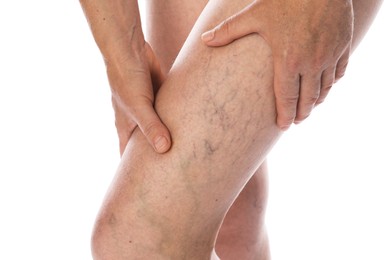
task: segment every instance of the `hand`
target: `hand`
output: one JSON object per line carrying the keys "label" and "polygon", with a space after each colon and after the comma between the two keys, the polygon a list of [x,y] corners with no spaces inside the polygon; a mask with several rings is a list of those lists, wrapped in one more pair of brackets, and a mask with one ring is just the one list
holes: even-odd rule
{"label": "hand", "polygon": [[121,61],[112,63],[106,62],[108,76],[112,90],[112,101],[115,112],[116,126],[120,144],[120,153],[122,155],[130,137],[135,128],[138,126],[146,137],[149,143],[152,145],[156,152],[163,153],[169,150],[171,143],[169,131],[166,126],[162,123],[153,106],[154,100],[154,96],[161,84],[163,79],[159,64],[149,44],[145,43],[144,47],[138,55]]}
{"label": "hand", "polygon": [[272,51],[274,62],[274,87],[278,117],[277,123],[281,129],[286,130],[293,122],[299,123],[309,116],[314,106],[323,102],[333,84],[344,75],[349,57],[353,31],[353,13],[352,0],[310,0],[306,1],[296,0],[255,0],[254,2],[238,13],[232,16],[211,30],[202,35],[203,41],[210,46],[222,46],[251,33],[259,33],[268,43]]}

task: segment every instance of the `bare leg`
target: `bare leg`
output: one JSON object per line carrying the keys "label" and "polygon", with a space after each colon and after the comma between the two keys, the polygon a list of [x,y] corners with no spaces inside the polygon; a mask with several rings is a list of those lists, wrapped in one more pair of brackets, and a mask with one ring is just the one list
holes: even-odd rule
{"label": "bare leg", "polygon": [[[217,254],[224,260],[235,259],[250,259],[263,260],[270,259],[269,245],[265,227],[264,226],[264,218],[267,195],[267,168],[265,162],[250,180],[232,206],[226,216],[218,237],[216,247]],[[355,22],[355,29],[352,49],[354,50],[364,36],[377,12],[382,2],[377,0],[370,1],[364,0],[354,0]]]}
{"label": "bare leg", "polygon": [[261,167],[257,170],[255,174],[246,185],[244,189],[229,210],[220,229],[216,245],[216,253],[224,260],[237,259],[241,259],[245,260],[249,259],[264,260],[270,259],[270,254],[268,238],[264,222],[266,202],[268,193],[267,184],[267,170],[266,163],[263,163]]}
{"label": "bare leg", "polygon": [[207,259],[211,257],[218,229],[229,207],[260,164],[280,134],[275,124],[274,102],[272,88],[272,62],[270,50],[263,40],[257,36],[249,36],[226,47],[217,49],[208,49],[199,40],[200,33],[216,24],[222,19],[241,9],[247,2],[226,1],[212,0],[208,5],[179,56],[167,80],[157,97],[156,108],[160,115],[171,131],[174,142],[172,149],[168,154],[158,155],[150,147],[140,132],[136,131],[131,139],[98,219],[94,236],[94,255],[96,259]]}
{"label": "bare leg", "polygon": [[156,109],[170,130],[174,142],[170,153],[159,155],[150,150],[145,139],[138,131],[134,132],[125,153],[116,178],[108,194],[97,223],[94,235],[94,255],[96,259],[208,259],[212,254],[218,230],[227,211],[244,186],[259,166],[280,134],[275,122],[275,108],[272,87],[272,62],[270,50],[263,40],[257,36],[251,36],[223,48],[209,49],[199,41],[201,32],[216,24],[222,19],[244,7],[249,1],[216,1],[210,2],[175,63],[164,85],[158,94],[156,102]]}
{"label": "bare leg", "polygon": [[[233,259],[253,259],[260,260],[270,259],[269,245],[265,227],[264,226],[264,216],[267,197],[267,168],[265,162],[248,183],[238,197],[228,212],[220,231],[217,241],[216,248],[217,254],[224,260]],[[364,0],[354,0],[355,22],[355,29],[352,49],[354,50],[364,36],[376,14],[382,2],[377,0],[370,1]]]}
{"label": "bare leg", "polygon": [[[219,232],[216,243],[216,248],[218,255],[224,259],[250,259],[254,258],[264,260],[269,258],[268,240],[264,226],[264,217],[267,192],[267,168],[265,165],[259,168],[240,194],[230,209],[224,220]],[[152,46],[161,63],[163,72],[168,72],[185,40],[207,2],[208,1],[184,1],[172,0],[158,1],[148,1],[147,16],[148,24],[146,34],[147,40]]]}
{"label": "bare leg", "polygon": [[[264,226],[264,218],[267,196],[267,168],[265,162],[258,170],[245,187],[230,209],[226,216],[223,224],[219,233],[216,245],[216,250],[218,254],[223,260],[236,259],[253,259],[260,260],[270,259],[269,245],[266,230]],[[363,0],[354,0],[355,22],[355,29],[352,49],[354,50],[364,36],[377,12],[382,1],[375,0],[371,1]]]}

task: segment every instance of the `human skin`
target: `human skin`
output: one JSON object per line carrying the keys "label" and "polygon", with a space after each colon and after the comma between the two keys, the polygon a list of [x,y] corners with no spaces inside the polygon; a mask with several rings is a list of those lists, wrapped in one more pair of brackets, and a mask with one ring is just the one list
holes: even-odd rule
{"label": "human skin", "polygon": [[[210,46],[222,46],[251,33],[259,33],[270,45],[273,53],[275,74],[274,83],[278,116],[277,121],[282,128],[288,128],[292,122],[299,123],[309,116],[313,108],[324,101],[331,88],[345,73],[351,51],[352,42],[361,38],[361,34],[370,23],[361,24],[359,20],[354,22],[354,18],[360,19],[365,16],[369,19],[373,18],[372,8],[377,8],[383,1],[364,1],[366,2],[347,0],[340,1],[318,0],[307,1],[287,0],[255,0],[247,7],[225,20],[216,27],[202,35],[203,40]],[[368,8],[363,10],[363,5]]]}
{"label": "human skin", "polygon": [[82,6],[97,44],[103,56],[106,66],[112,94],[112,102],[115,113],[115,120],[120,146],[120,153],[122,154],[132,133],[136,127],[140,128],[155,151],[161,153],[165,152],[172,146],[169,132],[156,113],[153,108],[154,98],[154,93],[161,84],[163,78],[159,63],[149,45],[145,43],[142,30],[137,1],[133,0],[129,1],[123,0],[114,1],[98,0],[79,0]]}
{"label": "human skin", "polygon": [[217,1],[210,1],[188,38],[163,85],[157,94],[155,107],[160,117],[170,130],[173,142],[171,150],[163,155],[156,154],[150,147],[138,129],[135,130],[125,151],[116,176],[108,193],[97,221],[93,239],[93,253],[95,259],[209,259],[213,253],[217,233],[227,211],[245,185],[264,160],[266,155],[281,134],[276,124],[275,104],[272,83],[272,59],[269,47],[259,36],[250,36],[223,48],[215,49],[209,48],[202,43],[200,35],[209,25],[216,25],[218,21],[244,7],[249,2],[241,1]]}
{"label": "human skin", "polygon": [[[247,184],[233,204],[230,208],[218,233],[216,244],[216,252],[223,260],[248,259],[260,259],[264,260],[269,259],[269,251],[268,240],[264,222],[268,188],[267,185],[267,167],[265,161],[261,166]],[[207,1],[179,1],[175,0],[163,1],[146,1],[146,16],[145,18],[148,22],[146,27],[145,36],[146,40],[150,43],[161,65],[161,69],[165,75],[168,73],[184,42],[201,12],[207,3]]]}
{"label": "human skin", "polygon": [[[157,97],[156,109],[172,131],[174,145],[169,153],[161,156],[154,154],[138,130],[134,134],[123,160],[98,222],[95,238],[97,259],[137,259],[160,257],[152,252],[135,252],[127,243],[140,245],[151,241],[151,249],[160,243],[153,243],[155,233],[163,235],[160,231],[166,228],[166,245],[168,258],[175,259],[175,254],[186,253],[190,254],[199,241],[208,241],[199,247],[199,251],[184,259],[206,259],[210,254],[217,227],[223,214],[257,166],[262,160],[270,147],[269,141],[274,142],[279,134],[272,117],[275,117],[271,81],[264,78],[272,78],[270,50],[263,40],[258,37],[251,36],[221,50],[210,50],[204,47],[195,36],[200,34],[201,30],[242,7],[242,3],[233,4],[221,9],[215,7],[214,17],[207,21],[207,14],[199,20],[204,22],[196,28],[168,78]],[[171,205],[169,212],[147,212],[148,220],[139,219],[136,213],[155,207],[161,207],[166,203]],[[195,158],[183,166],[183,157],[188,158],[192,153],[205,155],[206,162]],[[179,239],[170,243],[169,239],[175,230],[185,238],[190,237],[187,242]],[[138,235],[145,235],[144,239],[127,240],[131,233],[137,235],[137,228],[141,228]],[[238,71],[234,79],[228,75],[219,75],[221,71]],[[254,65],[263,65],[263,78],[253,69]],[[201,142],[209,138],[220,145],[217,150],[208,142]],[[188,209],[192,202],[202,202],[199,208]],[[183,229],[191,224],[190,230],[199,236],[191,237],[191,232],[187,233]],[[242,126],[248,126],[249,134],[242,137]],[[233,143],[227,147],[221,140],[223,136]],[[169,219],[176,220],[175,227],[169,228]],[[179,216],[171,214],[174,209],[185,213]],[[244,116],[246,111],[259,115],[258,117]],[[167,197],[157,197],[161,191],[171,195]],[[209,234],[199,234],[195,231],[210,230]],[[141,192],[145,189],[153,189],[153,194]],[[233,90],[241,90],[230,100]],[[197,116],[197,111],[204,111],[204,117]],[[265,98],[258,100],[254,97],[256,93]],[[233,107],[240,107],[242,113],[238,114]],[[230,124],[233,119],[233,127],[226,129],[226,124]],[[214,204],[212,197],[218,197],[218,203]],[[248,105],[260,104],[262,109]],[[204,183],[203,178],[209,179],[212,183]],[[213,176],[207,170],[214,167]],[[202,75],[207,77],[211,82],[205,82]],[[164,254],[163,250],[157,250],[157,254]],[[158,220],[166,217],[167,223]],[[181,201],[185,207],[176,206]],[[133,223],[123,223],[127,220],[133,220]],[[120,253],[122,248],[124,256],[116,255]],[[214,101],[212,107],[207,100]],[[228,193],[222,188],[230,188]],[[188,178],[195,182],[187,183]],[[259,48],[254,52],[251,47]],[[209,68],[203,68],[208,62]],[[165,175],[161,183],[161,174]],[[140,226],[131,226],[137,222]],[[117,238],[113,246],[109,245]],[[186,144],[193,144],[193,149]],[[128,203],[130,198],[135,203]],[[148,223],[156,224],[153,228]],[[183,187],[192,189],[184,191]],[[241,57],[235,56],[238,51]],[[252,138],[254,143],[248,144]],[[242,166],[237,168],[236,162]],[[209,225],[214,228],[205,229]],[[226,59],[231,61],[226,65]],[[197,93],[193,94],[195,86]],[[214,108],[216,113],[210,113]],[[176,259],[182,259],[179,254]],[[142,197],[144,203],[139,202]]]}
{"label": "human skin", "polygon": [[353,9],[352,0],[340,0],[336,1],[324,0],[255,0],[243,10],[222,22],[219,26],[202,35],[203,40],[210,46],[221,46],[243,36],[253,33],[259,33],[269,44],[273,53],[274,63],[274,87],[277,111],[277,123],[283,129],[287,129],[293,122],[298,123],[307,118],[315,105],[323,102],[330,88],[344,73],[348,62],[353,31]]}
{"label": "human skin", "polygon": [[[254,175],[245,187],[230,209],[219,232],[216,243],[217,253],[224,259],[269,259],[269,253],[268,242],[264,225],[264,218],[267,195],[267,168],[264,164]],[[148,9],[146,20],[148,21],[148,29],[145,33],[148,42],[152,44],[153,48],[161,63],[163,72],[168,72],[187,35],[201,10],[206,3],[199,1],[147,1]],[[358,1],[354,0],[354,23],[355,30],[352,45],[352,50],[355,49],[367,30],[382,1]]]}

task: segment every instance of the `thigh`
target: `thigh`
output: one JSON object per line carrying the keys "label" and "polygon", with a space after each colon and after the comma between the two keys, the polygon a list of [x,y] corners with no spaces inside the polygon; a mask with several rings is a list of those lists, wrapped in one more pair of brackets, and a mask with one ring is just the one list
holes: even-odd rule
{"label": "thigh", "polygon": [[145,1],[146,9],[145,18],[146,26],[145,35],[146,39],[151,45],[161,63],[162,71],[166,74],[170,69],[176,57],[200,14],[206,5],[208,0],[185,1],[181,0],[150,0]]}
{"label": "thigh", "polygon": [[[155,109],[171,131],[173,143],[171,150],[165,154],[156,154],[150,147],[140,131],[136,130],[130,140],[122,159],[118,172],[106,199],[99,220],[101,229],[107,229],[115,239],[116,252],[132,247],[140,255],[152,249],[156,252],[166,252],[170,255],[183,253],[190,254],[200,254],[207,248],[212,248],[220,225],[229,207],[258,167],[280,135],[280,131],[276,125],[276,117],[273,88],[273,69],[270,49],[263,39],[256,35],[251,35],[222,48],[207,48],[200,40],[201,33],[247,5],[250,1],[211,0],[207,5],[188,38],[156,97]],[[179,246],[182,250],[172,249]]]}
{"label": "thigh", "polygon": [[[274,103],[272,58],[269,46],[257,35],[249,36],[226,47],[214,49],[206,47],[200,40],[201,32],[218,23],[246,5],[248,1],[228,1],[216,0],[210,2],[201,16],[182,49],[156,99],[156,109],[172,133],[173,143],[172,151],[162,157],[146,152],[142,156],[150,157],[152,172],[165,168],[172,181],[177,181],[177,177],[190,188],[183,190],[192,191],[198,201],[208,201],[213,196],[213,202],[199,205],[203,212],[216,212],[216,205],[221,205],[220,213],[224,213],[260,164],[280,134],[275,124],[275,107]],[[136,138],[131,142],[136,147],[142,138]],[[129,155],[138,153],[137,149],[130,150]]]}

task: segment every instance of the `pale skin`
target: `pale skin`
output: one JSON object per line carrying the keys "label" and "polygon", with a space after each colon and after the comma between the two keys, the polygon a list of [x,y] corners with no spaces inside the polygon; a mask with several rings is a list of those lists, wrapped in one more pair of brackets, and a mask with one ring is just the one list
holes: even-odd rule
{"label": "pale skin", "polygon": [[[264,224],[264,217],[266,205],[267,191],[267,167],[265,161],[247,184],[229,211],[220,230],[217,238],[216,247],[219,256],[223,259],[250,259],[255,256],[258,259],[269,259],[269,253],[268,240]],[[207,1],[149,1],[147,4],[147,12],[148,27],[145,33],[147,40],[152,46],[160,62],[162,70],[164,74],[168,72],[185,40],[192,28],[196,20],[207,3]]]}
{"label": "pale skin", "polygon": [[253,33],[258,33],[270,44],[274,60],[274,86],[278,116],[277,123],[281,128],[286,130],[293,122],[298,123],[307,118],[315,105],[323,102],[333,84],[344,75],[350,53],[353,30],[353,13],[352,0],[340,0],[336,1],[322,0],[311,0],[307,1],[295,0],[256,0],[240,12],[227,19],[214,29],[202,35],[203,40],[210,46],[221,46],[243,36]]}
{"label": "pale skin", "polygon": [[[200,36],[203,32],[215,26],[223,20],[246,7],[251,1],[230,1],[214,0],[209,2],[205,11],[199,19],[167,78],[156,97],[156,111],[171,133],[173,145],[168,153],[159,156],[150,146],[139,128],[135,128],[125,151],[115,179],[108,193],[97,222],[93,240],[94,259],[216,259],[214,247],[223,259],[269,259],[265,234],[262,222],[266,197],[265,172],[260,171],[252,177],[281,133],[276,123],[276,112],[273,88],[273,62],[271,48],[263,39],[256,35],[248,36],[223,48],[211,49],[202,44]],[[163,9],[153,15],[156,23],[150,30],[152,35],[162,27],[169,32],[169,24],[179,25],[168,18],[178,19],[173,14],[192,21],[181,28],[178,38],[164,44],[150,36],[150,42],[161,62],[163,72],[169,71],[170,63],[196,18],[205,3],[199,4],[198,9],[187,6],[172,14]],[[362,36],[378,6],[380,1],[355,1],[355,22],[354,47]],[[159,83],[166,73],[159,73],[158,65],[149,49],[136,46],[149,55],[144,60]],[[228,212],[218,239],[217,235],[226,212]],[[160,54],[171,49],[171,56],[164,57]],[[136,62],[132,61],[126,67],[137,66]],[[167,1],[173,6],[180,5],[174,1]],[[115,59],[108,60],[108,64],[113,64]],[[166,19],[166,24],[156,22]],[[259,223],[257,228],[253,228],[253,223]],[[150,3],[158,6],[158,0]],[[232,234],[238,238],[232,241]],[[236,198],[236,203],[228,210]],[[257,207],[250,207],[256,202]],[[130,71],[141,71],[135,68]],[[125,64],[122,59],[119,64]]]}

